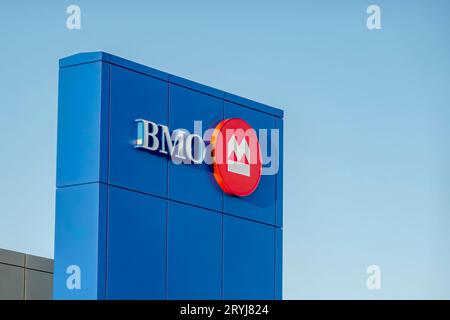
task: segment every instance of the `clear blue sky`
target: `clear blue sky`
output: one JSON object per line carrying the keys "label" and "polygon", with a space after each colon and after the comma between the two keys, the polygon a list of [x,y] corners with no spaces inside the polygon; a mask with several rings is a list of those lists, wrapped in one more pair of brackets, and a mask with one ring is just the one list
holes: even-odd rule
{"label": "clear blue sky", "polygon": [[[3,1],[0,10],[0,148],[0,247],[51,257],[53,253],[58,58],[79,52],[102,50],[215,87],[285,109],[285,169],[284,298],[450,298],[450,34],[450,1],[375,0],[247,1],[172,1],[114,1]],[[382,290],[372,292],[366,288],[366,266],[376,264],[382,268]],[[82,9],[82,29],[77,31],[66,30],[66,6],[75,3]],[[380,5],[382,14],[382,30],[370,31],[366,28],[366,7],[371,4]]]}

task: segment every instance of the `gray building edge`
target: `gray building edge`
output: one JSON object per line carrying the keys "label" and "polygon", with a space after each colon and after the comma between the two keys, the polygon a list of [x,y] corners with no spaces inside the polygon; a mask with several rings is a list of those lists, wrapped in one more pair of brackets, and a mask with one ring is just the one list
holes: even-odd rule
{"label": "gray building edge", "polygon": [[46,258],[36,256],[8,250],[0,249],[0,300],[51,300],[53,288],[53,260]]}

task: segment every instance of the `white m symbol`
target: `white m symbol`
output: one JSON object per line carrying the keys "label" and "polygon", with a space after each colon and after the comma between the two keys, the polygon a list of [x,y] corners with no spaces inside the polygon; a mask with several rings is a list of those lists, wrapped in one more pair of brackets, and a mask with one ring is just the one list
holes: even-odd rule
{"label": "white m symbol", "polygon": [[[235,135],[232,135],[227,145],[227,167],[228,171],[241,175],[250,176],[250,163],[249,165],[250,157],[250,149],[245,137],[242,140],[240,144],[239,144]],[[234,154],[236,158],[231,158]]]}

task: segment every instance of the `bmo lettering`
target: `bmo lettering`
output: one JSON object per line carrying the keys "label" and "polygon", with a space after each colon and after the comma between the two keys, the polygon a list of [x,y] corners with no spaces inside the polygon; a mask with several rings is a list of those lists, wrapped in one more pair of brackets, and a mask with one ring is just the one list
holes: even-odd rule
{"label": "bmo lettering", "polygon": [[205,144],[201,136],[194,133],[190,133],[184,129],[180,129],[174,130],[171,135],[168,126],[166,126],[142,119],[137,119],[137,137],[135,147],[159,153],[170,156],[175,163],[188,163],[201,164],[205,156]]}
{"label": "bmo lettering", "polygon": [[[259,129],[259,139],[252,128],[241,119],[234,118],[221,121],[215,128],[207,128],[203,133],[201,121],[194,121],[194,134],[185,129],[177,129],[171,132],[167,126],[143,119],[136,119],[137,129],[137,137],[135,141],[135,148],[161,154],[170,157],[174,164],[196,164],[219,165],[226,164],[226,171],[239,175],[248,177],[252,175],[250,169],[252,165],[262,162],[261,175],[273,175],[278,173],[279,139],[278,129],[270,129],[270,140],[269,138],[268,129]],[[231,125],[231,128],[226,127]]]}

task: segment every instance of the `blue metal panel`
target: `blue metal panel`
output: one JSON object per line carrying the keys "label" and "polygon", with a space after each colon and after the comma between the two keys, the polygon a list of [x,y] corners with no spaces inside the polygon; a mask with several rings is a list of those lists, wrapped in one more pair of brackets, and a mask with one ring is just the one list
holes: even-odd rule
{"label": "blue metal panel", "polygon": [[94,62],[60,69],[59,82],[58,136],[57,167],[57,187],[98,181],[107,182],[107,154],[101,146],[107,145],[108,123],[108,106],[105,102],[109,95],[108,75],[109,71],[109,65],[102,62]]}
{"label": "blue metal panel", "polygon": [[224,282],[223,287],[224,295],[224,299],[275,299],[275,283],[274,278],[275,270],[275,227],[238,218],[224,215],[224,244]]}
{"label": "blue metal panel", "polygon": [[266,105],[258,102],[241,97],[230,93],[225,93],[225,100],[234,103],[259,111],[278,117],[282,118],[284,114],[283,110]]}
{"label": "blue metal panel", "polygon": [[[54,284],[54,299],[105,299],[105,275],[106,257],[105,250],[106,244],[105,231],[106,207],[102,204],[106,204],[106,185],[99,183],[91,183],[82,185],[59,188],[56,193],[56,214]],[[81,289],[70,289],[65,285],[70,274],[66,274],[67,268],[72,265],[79,266],[81,273]]]}
{"label": "blue metal panel", "polygon": [[279,118],[277,120],[276,118],[277,128],[279,131],[279,143],[278,145],[279,149],[278,156],[279,154],[278,163],[278,172],[276,175],[276,225],[282,227],[283,225],[283,158],[284,146],[283,148],[284,142],[284,120]]}
{"label": "blue metal panel", "polygon": [[122,58],[117,56],[112,55],[110,60],[112,64],[113,64],[147,75],[166,81],[170,80],[169,79],[169,74],[153,68],[128,60]]}
{"label": "blue metal panel", "polygon": [[282,298],[282,286],[283,288],[282,279],[283,254],[283,248],[282,243],[283,245],[283,230],[280,228],[275,228],[275,284],[275,299],[277,300],[281,300]]}
{"label": "blue metal panel", "polygon": [[220,299],[222,292],[222,214],[212,211],[174,202],[169,202],[168,227],[168,284],[167,299]]}
{"label": "blue metal panel", "polygon": [[[222,211],[222,199],[223,193],[214,179],[212,166],[205,164],[174,164],[171,160],[169,163],[169,198],[175,200],[219,211]],[[223,100],[207,95],[176,85],[170,84],[170,105],[169,109],[170,127],[175,129],[182,128],[194,133],[194,121],[202,121],[203,130],[214,128],[223,118]],[[192,184],[193,180],[196,184]]]}
{"label": "blue metal panel", "polygon": [[60,59],[59,64],[60,68],[77,65],[80,64],[89,63],[93,62],[100,61],[110,62],[111,58],[111,55],[107,53],[103,52],[87,52],[83,53],[80,53],[73,55]]}
{"label": "blue metal panel", "polygon": [[135,149],[134,145],[137,130],[135,120],[141,118],[163,124],[167,123],[168,95],[168,83],[151,77],[116,66],[111,66],[111,98],[110,131],[110,160],[109,183],[118,186],[151,194],[159,196],[167,196],[167,158],[162,156]]}
{"label": "blue metal panel", "polygon": [[[258,187],[252,195],[245,197],[239,197],[224,195],[224,212],[254,220],[264,222],[270,224],[275,224],[276,206],[275,175],[262,175]],[[248,123],[258,132],[259,129],[272,129],[276,127],[276,118],[272,116],[235,104],[229,102],[225,102],[224,118],[229,118],[236,117],[244,119]],[[267,144],[270,146],[270,142]]]}
{"label": "blue metal panel", "polygon": [[174,84],[180,85],[193,90],[206,94],[222,99],[224,98],[225,94],[225,92],[193,81],[173,75],[170,75],[169,81]]}
{"label": "blue metal panel", "polygon": [[107,281],[107,299],[163,299],[165,295],[166,259],[166,200],[135,192],[113,187],[109,187],[108,201],[109,205],[108,228],[108,258]]}

